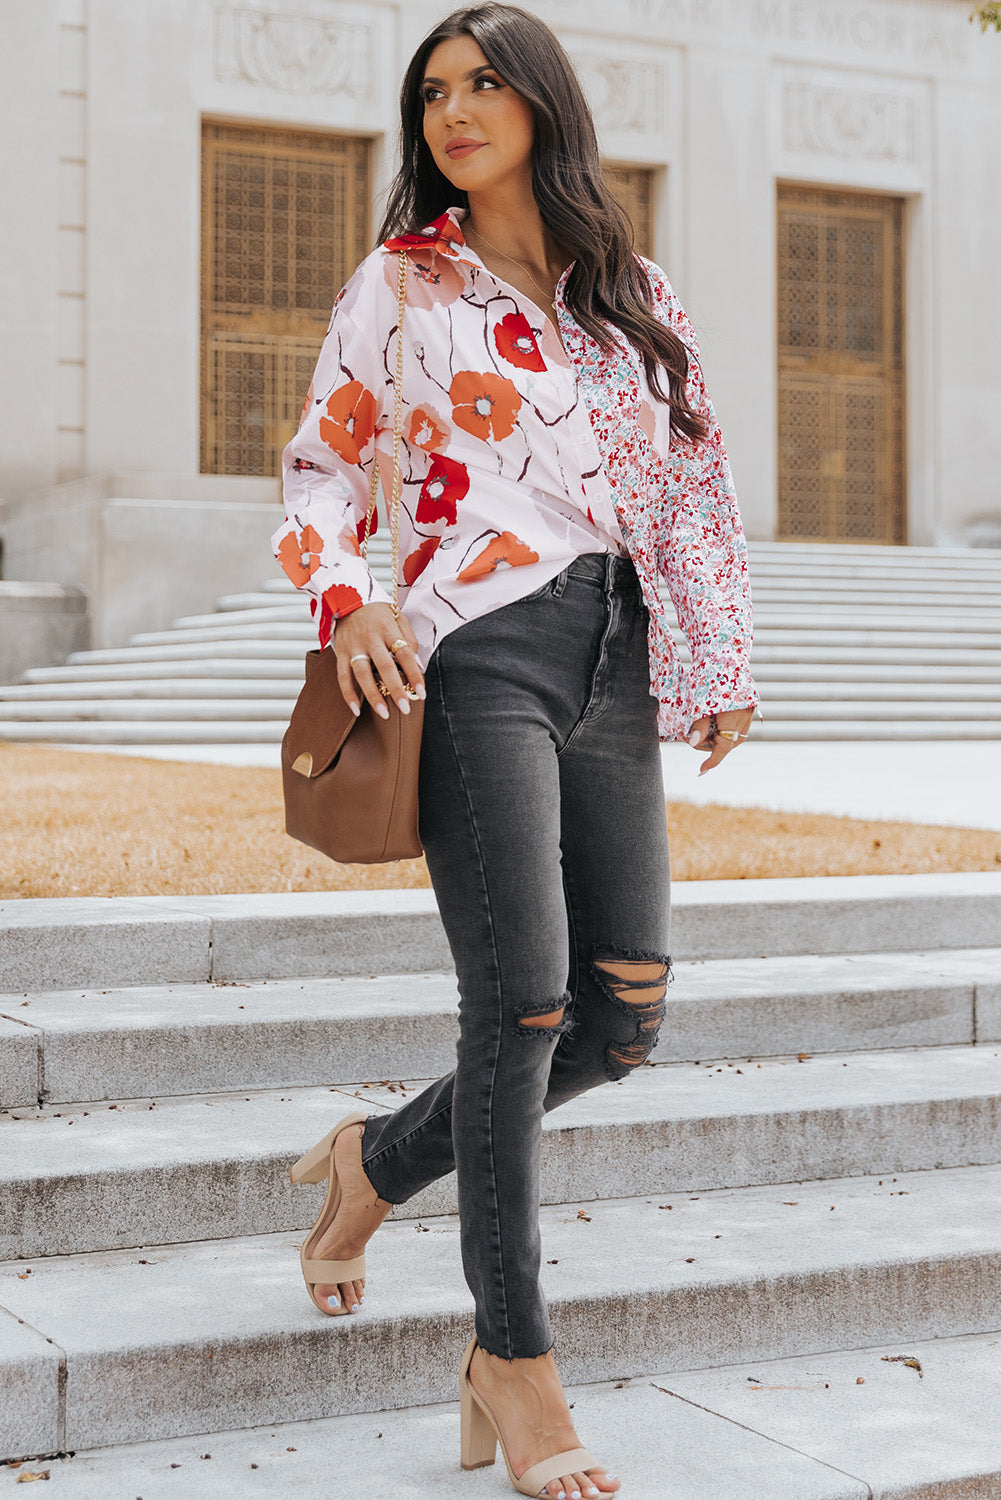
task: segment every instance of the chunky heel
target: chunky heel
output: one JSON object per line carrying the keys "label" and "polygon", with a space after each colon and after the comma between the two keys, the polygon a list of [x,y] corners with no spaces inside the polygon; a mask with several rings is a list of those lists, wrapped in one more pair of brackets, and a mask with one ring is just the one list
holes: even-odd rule
{"label": "chunky heel", "polygon": [[343,1261],[313,1259],[309,1252],[323,1226],[329,1223],[336,1213],[340,1195],[339,1185],[333,1162],[333,1149],[336,1138],[345,1129],[364,1122],[367,1117],[364,1113],[354,1113],[343,1119],[320,1141],[293,1164],[289,1172],[291,1184],[329,1182],[320,1214],[300,1248],[300,1262],[305,1283],[311,1299],[321,1312],[328,1316],[345,1315],[350,1310],[339,1302],[333,1307],[325,1306],[314,1291],[317,1285],[326,1284],[335,1286],[348,1282],[366,1279],[365,1255]]}
{"label": "chunky heel", "polygon": [[294,1186],[303,1183],[316,1184],[327,1178],[329,1172],[331,1147],[339,1127],[335,1127],[320,1141],[293,1164],[289,1172],[290,1181]]}
{"label": "chunky heel", "polygon": [[[540,1500],[545,1486],[552,1480],[577,1471],[599,1470],[601,1466],[587,1450],[579,1448],[561,1453],[532,1466],[519,1478],[513,1472],[505,1446],[495,1422],[485,1405],[476,1394],[469,1380],[469,1370],[478,1339],[474,1336],[465,1350],[460,1368],[460,1459],[462,1469],[471,1469],[494,1464],[498,1444],[511,1484],[518,1493]],[[605,1492],[605,1500],[611,1500],[611,1492]]]}
{"label": "chunky heel", "polygon": [[460,1428],[461,1466],[465,1471],[494,1464],[496,1460],[497,1436],[492,1423],[478,1402],[468,1380],[468,1366],[477,1343],[474,1337],[464,1356],[460,1379]]}

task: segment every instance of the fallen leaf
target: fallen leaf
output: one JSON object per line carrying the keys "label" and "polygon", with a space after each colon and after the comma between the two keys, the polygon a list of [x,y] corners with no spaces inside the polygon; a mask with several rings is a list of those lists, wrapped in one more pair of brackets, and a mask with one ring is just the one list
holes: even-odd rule
{"label": "fallen leaf", "polygon": [[882,1362],[898,1362],[904,1364],[906,1367],[914,1369],[918,1372],[919,1378],[923,1378],[923,1372],[921,1364],[915,1356],[881,1356]]}
{"label": "fallen leaf", "polygon": [[586,1213],[584,1209],[578,1211],[577,1218],[586,1222],[591,1222],[591,1216]]}
{"label": "fallen leaf", "polygon": [[16,1482],[29,1482],[37,1480],[49,1480],[51,1470],[47,1469],[43,1471],[33,1471],[27,1470],[18,1474]]}

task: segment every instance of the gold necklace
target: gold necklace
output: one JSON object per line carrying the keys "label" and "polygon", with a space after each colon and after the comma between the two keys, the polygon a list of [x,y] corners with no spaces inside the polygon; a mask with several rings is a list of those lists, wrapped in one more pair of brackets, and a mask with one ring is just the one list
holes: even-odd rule
{"label": "gold necklace", "polygon": [[548,302],[549,305],[558,310],[556,302],[552,300],[531,274],[524,262],[507,254],[493,245],[479,230],[473,229],[479,239],[498,255],[512,263],[521,266],[533,286],[542,294],[544,302]]}

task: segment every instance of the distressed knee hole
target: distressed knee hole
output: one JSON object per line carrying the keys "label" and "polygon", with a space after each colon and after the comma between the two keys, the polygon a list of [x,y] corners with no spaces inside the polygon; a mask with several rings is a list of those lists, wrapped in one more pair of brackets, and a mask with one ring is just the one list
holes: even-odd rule
{"label": "distressed knee hole", "polygon": [[562,1002],[554,1007],[551,1001],[532,1007],[523,1007],[516,1012],[516,1020],[519,1031],[526,1031],[551,1035],[558,1035],[568,1028],[566,1005],[569,997],[566,993],[562,998]]}
{"label": "distressed knee hole", "polygon": [[592,960],[592,968],[607,997],[619,1008],[633,1013],[635,1028],[631,1037],[611,1042],[606,1050],[606,1058],[613,1077],[643,1064],[655,1047],[660,1027],[666,1011],[666,990],[669,980],[673,977],[669,957],[650,956],[639,959],[618,959],[608,954]]}
{"label": "distressed knee hole", "polygon": [[519,1017],[519,1024],[528,1027],[536,1027],[551,1028],[559,1025],[562,1021],[564,1014],[564,1008],[562,1007],[557,1010],[540,1015],[525,1016]]}

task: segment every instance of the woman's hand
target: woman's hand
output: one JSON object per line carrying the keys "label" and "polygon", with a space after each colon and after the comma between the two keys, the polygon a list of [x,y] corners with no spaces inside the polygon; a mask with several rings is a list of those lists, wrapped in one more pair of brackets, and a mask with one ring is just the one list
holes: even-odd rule
{"label": "woman's hand", "polygon": [[[360,714],[359,689],[377,714],[384,718],[389,718],[389,709],[377,683],[377,676],[388,689],[400,712],[409,713],[410,704],[405,691],[408,684],[420,699],[425,697],[424,679],[416,653],[417,638],[405,616],[395,617],[390,606],[382,602],[363,606],[338,619],[334,631],[334,648],[336,653],[338,681],[344,699],[356,715]],[[400,641],[407,642],[393,653],[390,647]]]}
{"label": "woman's hand", "polygon": [[[700,777],[719,764],[725,756],[745,741],[734,740],[717,735],[709,737],[711,718],[707,716],[694,721],[688,741],[696,750],[710,749],[712,753],[703,763],[699,773]],[[719,729],[747,734],[754,715],[754,707],[750,707],[717,712],[714,716]]]}

